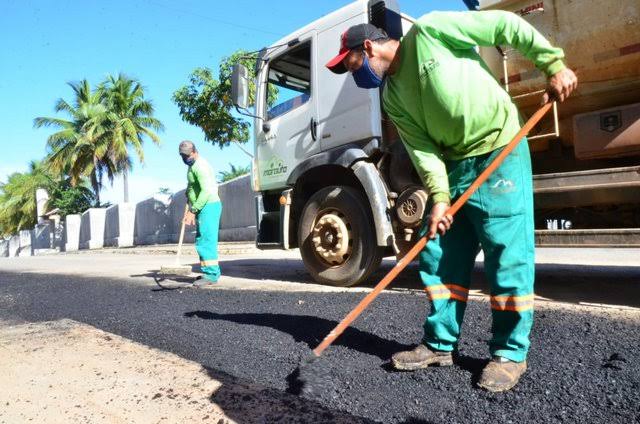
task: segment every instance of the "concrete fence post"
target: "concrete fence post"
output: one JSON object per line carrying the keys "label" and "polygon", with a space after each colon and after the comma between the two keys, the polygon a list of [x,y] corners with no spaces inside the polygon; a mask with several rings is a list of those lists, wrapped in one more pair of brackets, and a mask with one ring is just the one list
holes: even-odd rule
{"label": "concrete fence post", "polygon": [[135,205],[134,243],[137,245],[162,244],[170,241],[170,222],[168,210],[169,199],[165,196],[159,195],[143,200]]}
{"label": "concrete fence post", "polygon": [[19,233],[19,245],[18,256],[22,257],[25,256],[33,256],[33,246],[34,234],[33,230],[21,230]]}
{"label": "concrete fence post", "polygon": [[65,217],[64,234],[64,251],[70,252],[79,250],[80,240],[81,214],[72,214]]}
{"label": "concrete fence post", "polygon": [[20,239],[19,235],[14,235],[9,238],[8,257],[17,257],[20,249]]}
{"label": "concrete fence post", "polygon": [[104,243],[105,246],[123,247],[130,247],[134,245],[135,213],[135,205],[131,203],[121,203],[112,206],[106,209]]}
{"label": "concrete fence post", "polygon": [[33,249],[34,255],[45,252],[51,251],[53,244],[53,222],[45,220],[41,220],[43,221],[35,226],[33,231],[34,235],[32,242],[33,242]]}
{"label": "concrete fence post", "polygon": [[0,241],[0,257],[8,257],[9,255],[9,240],[7,239],[3,239],[1,240]]}
{"label": "concrete fence post", "polygon": [[102,208],[90,208],[82,214],[81,218],[80,233],[80,249],[96,249],[104,247],[104,237],[105,225],[106,209]]}

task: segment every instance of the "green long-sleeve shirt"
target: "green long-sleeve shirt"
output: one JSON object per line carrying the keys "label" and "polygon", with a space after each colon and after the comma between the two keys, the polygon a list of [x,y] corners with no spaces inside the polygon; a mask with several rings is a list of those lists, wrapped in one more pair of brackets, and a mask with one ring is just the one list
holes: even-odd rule
{"label": "green long-sleeve shirt", "polygon": [[450,202],[449,185],[444,159],[456,160],[486,153],[506,145],[519,129],[521,124],[517,109],[507,92],[499,84],[477,52],[476,46],[510,45],[518,50],[549,77],[564,69],[562,50],[554,47],[532,26],[513,13],[501,11],[482,11],[478,12],[436,12],[428,14],[418,20],[401,41],[399,66],[395,74],[388,77],[383,93],[384,109],[393,121],[424,184],[435,202]]}
{"label": "green long-sleeve shirt", "polygon": [[188,185],[186,192],[190,205],[190,210],[194,213],[199,213],[206,204],[219,201],[218,189],[213,170],[207,161],[199,155],[194,164],[189,166],[187,174]]}

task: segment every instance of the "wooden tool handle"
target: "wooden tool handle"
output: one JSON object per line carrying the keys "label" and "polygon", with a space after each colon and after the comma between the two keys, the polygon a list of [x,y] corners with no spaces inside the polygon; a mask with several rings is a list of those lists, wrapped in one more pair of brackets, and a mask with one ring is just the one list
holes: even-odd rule
{"label": "wooden tool handle", "polygon": [[[363,311],[397,276],[422,250],[428,241],[425,235],[414,245],[404,257],[399,260],[396,264],[389,272],[374,288],[325,338],[313,351],[316,356],[320,356],[324,350],[332,344],[343,332]],[[535,112],[510,142],[503,149],[490,164],[465,191],[447,211],[447,214],[455,215],[471,196],[487,179],[500,165],[503,161],[515,148],[518,144],[531,130],[549,110],[554,103],[547,103]]]}
{"label": "wooden tool handle", "polygon": [[183,241],[185,230],[185,221],[187,214],[189,211],[189,206],[188,201],[185,205],[185,209],[183,215],[180,232],[178,246],[176,260],[176,262],[179,266]]}

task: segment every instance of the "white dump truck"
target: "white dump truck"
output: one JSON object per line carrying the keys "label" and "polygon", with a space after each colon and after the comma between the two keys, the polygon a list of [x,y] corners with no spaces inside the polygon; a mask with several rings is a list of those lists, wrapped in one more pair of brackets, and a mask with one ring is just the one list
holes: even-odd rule
{"label": "white dump truck", "polygon": [[[415,240],[429,199],[395,130],[381,108],[380,91],[358,89],[349,73],[337,76],[323,66],[334,56],[342,33],[352,25],[368,22],[386,30],[391,37],[399,39],[411,26],[414,18],[401,14],[396,1],[358,0],[292,33],[260,52],[253,75],[240,65],[234,67],[232,97],[239,110],[246,110],[248,99],[248,78],[256,78],[254,121],[255,156],[251,173],[257,208],[258,248],[299,249],[306,267],[315,280],[329,285],[348,286],[362,282],[378,267],[383,256],[400,256]],[[640,46],[640,1],[620,0],[605,3],[595,0],[481,0],[479,9],[502,9],[517,13],[541,31],[552,43],[565,49],[567,64],[577,72],[580,82],[578,91],[566,102],[557,106],[529,139],[533,159],[537,244],[542,245],[585,246],[640,246]],[[481,48],[481,55],[527,117],[539,104],[546,80],[519,52],[506,47]],[[269,92],[278,93],[276,102],[267,102]]]}

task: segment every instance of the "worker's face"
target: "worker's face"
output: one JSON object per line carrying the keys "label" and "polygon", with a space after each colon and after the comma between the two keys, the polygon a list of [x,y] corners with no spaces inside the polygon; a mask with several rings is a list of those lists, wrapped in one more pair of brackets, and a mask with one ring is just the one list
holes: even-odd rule
{"label": "worker's face", "polygon": [[366,54],[370,66],[375,73],[382,79],[389,67],[389,63],[381,58],[381,45],[366,39],[362,50],[355,50],[350,52],[343,60],[343,64],[349,72],[354,73],[362,67],[364,63],[364,58]]}
{"label": "worker's face", "polygon": [[190,166],[195,162],[196,156],[196,152],[192,152],[192,153],[188,155],[186,154],[180,154],[181,157],[183,162],[185,165]]}

